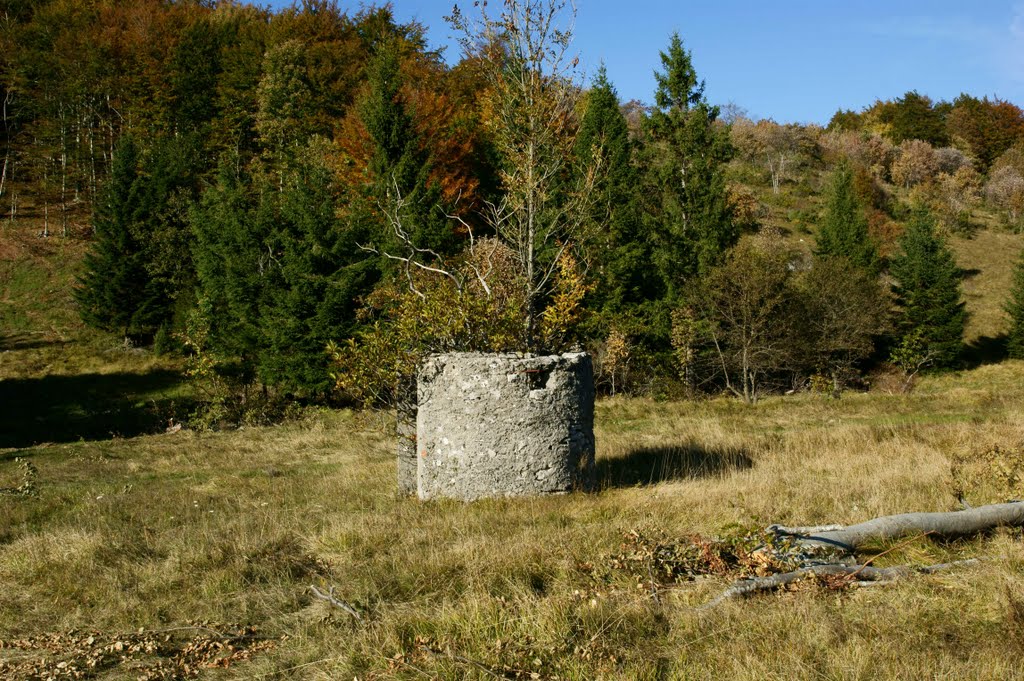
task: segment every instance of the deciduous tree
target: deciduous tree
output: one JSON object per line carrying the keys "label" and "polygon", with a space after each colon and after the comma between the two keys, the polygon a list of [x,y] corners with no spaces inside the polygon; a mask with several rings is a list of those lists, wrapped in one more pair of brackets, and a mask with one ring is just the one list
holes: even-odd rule
{"label": "deciduous tree", "polygon": [[575,9],[564,0],[504,0],[500,14],[489,13],[486,3],[480,3],[478,17],[468,17],[456,7],[450,19],[467,55],[484,55],[481,65],[489,87],[486,92],[487,126],[499,159],[500,199],[491,204],[486,216],[490,227],[515,252],[523,270],[527,344],[533,348],[537,342],[537,321],[563,252],[579,244],[594,173],[583,173],[581,183],[570,182],[578,123],[576,113],[580,90],[577,80],[578,59],[570,50]]}
{"label": "deciduous tree", "polygon": [[989,202],[1002,211],[1007,222],[1014,226],[1018,225],[1024,212],[1024,177],[1013,165],[1005,165],[993,170],[985,186],[985,194]]}
{"label": "deciduous tree", "polygon": [[827,375],[832,381],[834,394],[838,394],[853,374],[856,366],[873,352],[876,338],[888,329],[889,301],[880,281],[863,268],[854,266],[848,259],[840,257],[816,259],[811,268],[797,275],[796,285],[800,302],[803,307],[801,336],[808,355],[809,368]]}
{"label": "deciduous tree", "polygon": [[892,165],[891,171],[893,182],[907,188],[915,186],[932,180],[939,171],[939,160],[934,149],[928,143],[918,140],[909,140],[900,144],[897,158]]}
{"label": "deciduous tree", "polygon": [[906,92],[904,96],[890,102],[880,103],[878,117],[887,127],[887,135],[895,145],[911,140],[920,140],[935,146],[944,146],[949,142],[944,118],[950,105],[941,103],[936,104],[927,96],[914,90]]}
{"label": "deciduous tree", "polygon": [[745,240],[732,250],[721,265],[712,269],[702,281],[696,299],[700,315],[706,322],[704,330],[708,335],[727,388],[748,403],[753,403],[785,372],[793,369],[799,362],[799,335],[801,310],[792,288],[792,273],[789,267],[789,254],[782,249],[764,248],[753,240]]}
{"label": "deciduous tree", "polygon": [[996,98],[990,101],[987,97],[980,99],[966,94],[962,94],[955,99],[947,120],[947,127],[951,141],[973,157],[977,162],[979,170],[986,172],[998,157],[1024,136],[1024,112],[1017,105]]}

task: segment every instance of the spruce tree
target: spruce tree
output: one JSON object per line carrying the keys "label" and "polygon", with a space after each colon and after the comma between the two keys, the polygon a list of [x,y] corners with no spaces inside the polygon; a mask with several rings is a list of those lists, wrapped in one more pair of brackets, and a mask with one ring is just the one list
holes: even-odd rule
{"label": "spruce tree", "polygon": [[361,299],[378,280],[378,268],[358,247],[356,235],[344,229],[335,212],[336,198],[330,170],[323,161],[323,151],[314,144],[301,153],[289,180],[269,241],[269,249],[275,253],[260,311],[261,347],[259,366],[260,376],[269,383],[311,394],[323,394],[333,385],[328,374],[328,359],[325,349],[329,341],[353,336],[356,323],[356,312]]}
{"label": "spruce tree", "polygon": [[1024,359],[1024,252],[1022,252],[1014,269],[1012,285],[1009,298],[1006,303],[1005,309],[1010,318],[1010,328],[1008,332],[1007,348],[1009,357],[1016,359]]}
{"label": "spruce tree", "polygon": [[825,211],[819,233],[816,254],[820,257],[846,257],[854,266],[873,274],[879,274],[879,260],[877,250],[869,235],[867,220],[856,196],[853,184],[853,172],[849,164],[844,162],[838,166],[832,176]]}
{"label": "spruce tree", "polygon": [[890,270],[896,281],[894,290],[902,318],[900,326],[904,339],[915,338],[920,342],[920,360],[938,367],[950,367],[958,361],[962,348],[966,314],[960,285],[961,273],[948,246],[936,232],[935,219],[925,211],[921,210],[914,213],[900,241],[902,253],[892,260]]}
{"label": "spruce tree", "polygon": [[149,341],[160,327],[172,324],[179,301],[191,301],[194,271],[189,249],[188,213],[195,196],[198,159],[196,141],[190,134],[155,140],[144,155],[132,137],[123,138],[115,154],[113,169],[104,194],[94,213],[95,242],[85,260],[85,270],[76,294],[83,320],[91,326],[120,333],[134,341]]}
{"label": "spruce tree", "polygon": [[616,314],[633,305],[657,298],[663,293],[657,273],[650,268],[652,244],[642,224],[637,193],[637,172],[633,165],[633,144],[629,137],[627,122],[620,109],[617,94],[602,65],[597,74],[587,97],[587,105],[576,140],[576,153],[581,174],[593,166],[595,153],[600,156],[600,174],[595,183],[587,219],[593,237],[591,262],[597,273],[596,304],[609,314]]}
{"label": "spruce tree", "polygon": [[74,293],[83,322],[93,327],[122,334],[127,340],[154,333],[162,321],[159,296],[147,271],[143,241],[137,223],[145,208],[143,182],[140,172],[140,151],[134,140],[127,135],[121,141],[115,154],[111,176],[93,218],[95,239],[84,260],[85,270]]}
{"label": "spruce tree", "polygon": [[[394,40],[382,43],[367,70],[369,92],[359,104],[359,115],[375,146],[369,169],[374,182],[372,200],[379,205],[392,205],[400,197],[404,205],[402,213],[403,225],[415,246],[441,253],[452,252],[457,246],[452,226],[439,206],[441,199],[440,187],[430,179],[430,158],[416,129],[412,110],[402,95],[403,76],[401,72],[399,44]],[[389,226],[379,225],[378,241],[387,249],[394,250],[402,245],[395,242]]]}
{"label": "spruce tree", "polygon": [[276,194],[271,187],[259,185],[246,175],[236,170],[239,160],[227,154],[222,160],[216,182],[205,191],[201,201],[192,212],[191,221],[194,237],[192,252],[196,268],[198,297],[208,317],[205,321],[209,324],[209,341],[212,347],[223,354],[239,358],[248,371],[254,371],[262,336],[259,326],[261,300],[265,292],[271,253],[265,246],[275,218],[270,203]]}
{"label": "spruce tree", "polygon": [[704,97],[704,82],[698,80],[689,54],[677,33],[672,36],[668,52],[660,54],[664,72],[655,73],[657,83],[656,106],[648,122],[650,142],[648,146],[646,193],[652,200],[648,205],[647,222],[659,235],[657,263],[668,287],[671,300],[679,299],[685,282],[693,276],[706,273],[722,260],[727,250],[737,242],[739,235],[727,198],[724,171],[725,165],[734,155],[727,128],[717,124],[719,108],[708,104]]}

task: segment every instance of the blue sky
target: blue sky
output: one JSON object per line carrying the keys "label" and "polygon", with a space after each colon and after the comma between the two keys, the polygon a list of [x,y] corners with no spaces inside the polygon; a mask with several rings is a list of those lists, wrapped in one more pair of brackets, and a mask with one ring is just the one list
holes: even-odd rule
{"label": "blue sky", "polygon": [[[861,109],[877,99],[895,98],[912,88],[935,99],[952,99],[962,92],[1000,97],[1024,106],[1024,0],[775,0],[737,0],[714,2],[686,0],[578,0],[574,46],[588,75],[603,60],[621,98],[653,101],[654,70],[660,66],[659,51],[666,49],[671,32],[678,30],[700,76],[706,80],[708,99],[714,103],[734,102],[755,117],[772,118],[781,122],[827,122],[837,108]],[[454,0],[395,0],[392,5],[400,22],[415,19],[429,27],[428,38],[433,47],[451,44],[451,31],[442,18],[450,13]],[[458,48],[454,44],[446,50],[449,61],[458,60]],[[467,13],[473,8],[471,0],[458,3]],[[360,4],[340,1],[342,7],[357,10]],[[274,0],[272,7],[290,6],[290,1]]]}

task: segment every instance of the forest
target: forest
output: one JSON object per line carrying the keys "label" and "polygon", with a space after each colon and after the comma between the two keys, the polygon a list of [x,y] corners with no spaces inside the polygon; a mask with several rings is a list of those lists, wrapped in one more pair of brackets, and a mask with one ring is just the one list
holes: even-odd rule
{"label": "forest", "polygon": [[[42,236],[89,242],[74,297],[81,319],[127,344],[190,357],[190,372],[236,420],[242,403],[281,401],[387,403],[423,354],[444,350],[588,350],[594,355],[600,388],[608,393],[678,396],[731,392],[751,403],[766,393],[814,387],[837,394],[877,371],[909,381],[920,371],[963,366],[965,316],[958,269],[945,239],[969,234],[988,219],[1016,231],[1024,217],[1024,112],[1009,101],[963,94],[950,103],[915,93],[836,114],[826,127],[749,120],[737,106],[711,104],[680,35],[667,36],[651,104],[620,101],[602,66],[587,79],[557,23],[566,8],[538,4],[520,32],[503,16],[448,19],[462,37],[462,55],[446,59],[424,42],[424,26],[396,23],[389,5],[348,11],[332,0],[309,0],[277,12],[232,2],[26,0],[8,5],[0,34],[3,116],[0,200],[9,223],[31,210],[42,217]],[[1013,358],[1024,355],[1024,271],[1004,304],[1012,319],[1004,347]]]}

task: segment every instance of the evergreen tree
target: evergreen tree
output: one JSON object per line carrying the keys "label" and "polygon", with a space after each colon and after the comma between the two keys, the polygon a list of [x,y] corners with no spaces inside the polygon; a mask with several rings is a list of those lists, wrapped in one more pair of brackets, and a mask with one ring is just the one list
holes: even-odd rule
{"label": "evergreen tree", "polygon": [[283,189],[284,176],[294,155],[311,133],[311,103],[312,95],[308,77],[307,48],[300,40],[288,40],[269,49],[264,57],[263,72],[257,90],[257,109],[254,120],[265,159],[277,177],[279,190]]}
{"label": "evergreen tree", "polygon": [[201,130],[217,117],[217,87],[221,69],[221,31],[215,22],[202,18],[184,29],[169,59],[169,79],[171,101],[167,117],[177,131]]}
{"label": "evergreen tree", "polygon": [[1009,298],[1006,304],[1005,309],[1010,318],[1010,326],[1007,346],[1009,357],[1017,359],[1024,359],[1024,253],[1023,251],[1013,271],[1013,281]]}
{"label": "evergreen tree", "polygon": [[601,173],[594,185],[588,218],[590,231],[593,235],[591,265],[597,272],[596,304],[607,313],[616,314],[635,304],[658,298],[663,294],[657,274],[650,266],[652,252],[649,236],[643,229],[637,195],[637,172],[632,163],[633,145],[630,139],[627,123],[620,109],[617,94],[602,65],[587,96],[587,105],[576,140],[576,153],[581,173],[592,167],[595,154],[599,154]]}
{"label": "evergreen tree", "polygon": [[[429,249],[439,253],[452,252],[457,245],[451,225],[440,208],[442,190],[430,177],[430,158],[415,127],[413,113],[403,98],[399,43],[391,39],[381,44],[368,69],[369,93],[359,104],[359,115],[375,146],[369,169],[374,182],[372,200],[379,205],[393,205],[400,197],[404,207],[402,211],[403,226],[416,247]],[[381,226],[378,234],[381,245],[390,250],[399,248],[389,227]]]}
{"label": "evergreen tree", "polygon": [[274,215],[270,202],[275,193],[270,187],[258,185],[247,176],[237,171],[237,159],[227,156],[222,161],[216,183],[206,189],[199,204],[192,213],[191,222],[194,235],[193,252],[198,283],[197,294],[207,318],[210,345],[223,354],[239,358],[249,372],[254,371],[262,336],[259,326],[261,300],[264,294],[272,254],[265,246],[272,228]]}
{"label": "evergreen tree", "polygon": [[260,312],[262,346],[259,365],[259,375],[269,383],[311,393],[325,393],[332,384],[328,372],[325,348],[329,341],[352,336],[356,325],[356,312],[362,298],[380,278],[376,264],[359,249],[357,234],[343,228],[335,213],[336,199],[330,171],[323,162],[321,150],[314,144],[303,153],[291,177],[269,240],[268,250],[276,254],[269,274]]}
{"label": "evergreen tree", "polygon": [[877,250],[868,233],[868,223],[854,191],[853,172],[848,163],[841,163],[833,174],[827,198],[825,213],[820,227],[816,254],[820,257],[845,257],[855,266],[873,274],[878,274],[880,265]]}
{"label": "evergreen tree", "polygon": [[664,73],[655,73],[658,86],[655,96],[656,106],[649,120],[649,135],[647,192],[653,201],[646,212],[649,223],[659,234],[657,263],[668,287],[670,299],[679,299],[684,282],[695,275],[704,274],[721,261],[726,251],[737,242],[739,233],[727,201],[724,167],[734,154],[727,128],[717,123],[719,107],[709,105],[704,98],[704,82],[697,79],[689,51],[684,50],[679,34],[673,34],[668,52],[660,54]]}
{"label": "evergreen tree", "polygon": [[325,350],[328,341],[352,336],[356,325],[356,312],[361,299],[380,280],[377,262],[366,257],[357,244],[367,242],[368,233],[355,231],[336,216],[337,197],[321,143],[316,141],[294,155],[281,192],[273,185],[277,179],[266,176],[252,178],[235,172],[230,159],[222,165],[218,183],[206,191],[193,217],[199,295],[209,329],[208,346],[224,356],[237,358],[239,375],[307,395],[320,395],[330,387]]}
{"label": "evergreen tree", "polygon": [[122,334],[125,338],[135,340],[152,335],[166,319],[167,312],[162,293],[149,274],[145,255],[146,237],[138,225],[148,209],[144,178],[140,171],[140,150],[131,137],[124,137],[115,154],[111,177],[103,198],[94,215],[95,240],[85,258],[85,270],[74,293],[83,321],[93,327]]}
{"label": "evergreen tree", "polygon": [[892,260],[890,270],[896,281],[894,291],[902,316],[901,328],[904,340],[913,337],[919,346],[920,360],[939,367],[949,367],[956,363],[962,350],[964,329],[966,318],[960,283],[961,273],[948,246],[936,232],[935,221],[926,211],[916,211],[912,217],[900,242],[902,253]]}

